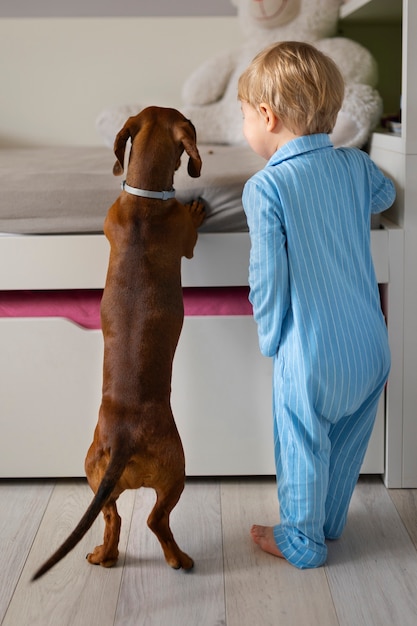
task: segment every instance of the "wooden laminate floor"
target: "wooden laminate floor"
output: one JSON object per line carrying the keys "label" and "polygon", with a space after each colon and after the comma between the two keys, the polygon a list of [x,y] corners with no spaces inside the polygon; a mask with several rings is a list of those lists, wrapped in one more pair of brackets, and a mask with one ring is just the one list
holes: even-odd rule
{"label": "wooden laminate floor", "polygon": [[5,626],[285,626],[417,626],[417,490],[387,490],[378,477],[362,477],[354,493],[347,527],[340,541],[330,543],[328,563],[320,569],[299,571],[284,561],[265,554],[252,544],[248,532],[252,522],[272,524],[277,521],[278,511],[274,481],[269,478],[221,479],[193,479],[188,481],[183,495],[172,515],[172,527],[179,545],[195,559],[195,569],[189,573],[171,570],[165,563],[158,543],[145,524],[154,500],[153,491],[124,492],[119,501],[119,511],[123,519],[118,566],[109,570],[89,565],[83,557],[101,541],[103,525],[100,518],[81,543],[59,564],[39,581],[30,583],[33,572],[75,526],[92,497],[85,481],[0,481],[0,623]]}

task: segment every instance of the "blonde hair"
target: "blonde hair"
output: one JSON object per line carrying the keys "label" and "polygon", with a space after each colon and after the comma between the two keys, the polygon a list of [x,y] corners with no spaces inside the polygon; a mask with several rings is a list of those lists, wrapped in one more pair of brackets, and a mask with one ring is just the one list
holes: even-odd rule
{"label": "blonde hair", "polygon": [[238,87],[238,99],[247,103],[256,108],[262,103],[268,104],[276,116],[282,119],[285,126],[295,133],[305,135],[317,133],[331,133],[334,127],[337,115],[342,105],[344,94],[344,80],[335,63],[327,56],[308,43],[289,41],[271,45],[258,54],[239,78]]}

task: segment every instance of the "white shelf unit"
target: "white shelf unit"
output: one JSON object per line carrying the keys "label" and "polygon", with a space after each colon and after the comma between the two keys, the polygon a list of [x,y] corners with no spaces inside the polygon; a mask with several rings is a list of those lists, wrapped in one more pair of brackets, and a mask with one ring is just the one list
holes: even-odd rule
{"label": "white shelf unit", "polygon": [[[350,21],[379,22],[401,18],[402,32],[401,108],[402,118],[401,136],[379,133],[374,133],[371,143],[371,157],[395,182],[397,189],[397,199],[394,206],[386,215],[398,225],[399,236],[403,236],[404,255],[390,257],[390,267],[395,269],[395,278],[390,277],[389,288],[388,323],[390,327],[390,338],[393,355],[393,366],[387,393],[386,424],[386,458],[385,483],[389,487],[417,488],[417,482],[417,255],[417,40],[414,33],[417,22],[417,2],[413,0],[350,0],[342,6],[341,15]],[[380,63],[379,72],[385,71]]]}

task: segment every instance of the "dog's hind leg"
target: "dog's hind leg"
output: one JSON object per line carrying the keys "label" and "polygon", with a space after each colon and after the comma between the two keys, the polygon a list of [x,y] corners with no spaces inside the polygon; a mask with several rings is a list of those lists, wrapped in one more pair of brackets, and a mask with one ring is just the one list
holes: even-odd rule
{"label": "dog's hind leg", "polygon": [[183,490],[183,485],[181,488],[171,489],[169,492],[156,488],[157,499],[153,509],[150,514],[147,521],[149,527],[156,535],[161,545],[166,561],[172,568],[177,569],[181,568],[188,570],[192,568],[194,564],[193,560],[185,553],[180,550],[173,536],[169,523],[169,517],[172,510],[177,503]]}
{"label": "dog's hind leg", "polygon": [[105,527],[103,544],[101,546],[97,546],[92,553],[88,554],[86,558],[91,564],[98,564],[104,567],[110,567],[114,566],[118,559],[119,554],[118,547],[121,524],[121,518],[118,513],[115,500],[111,500],[104,506],[102,510],[105,522]]}

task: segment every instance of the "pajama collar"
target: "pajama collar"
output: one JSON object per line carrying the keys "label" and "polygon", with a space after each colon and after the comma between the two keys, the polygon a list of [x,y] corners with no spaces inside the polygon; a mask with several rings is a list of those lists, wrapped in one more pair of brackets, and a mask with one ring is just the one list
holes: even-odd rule
{"label": "pajama collar", "polygon": [[299,137],[290,141],[274,153],[268,162],[266,166],[274,166],[299,155],[325,148],[334,148],[328,134],[322,134],[316,134]]}

